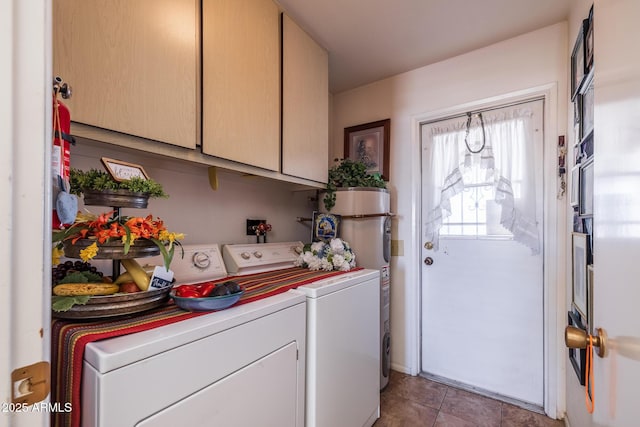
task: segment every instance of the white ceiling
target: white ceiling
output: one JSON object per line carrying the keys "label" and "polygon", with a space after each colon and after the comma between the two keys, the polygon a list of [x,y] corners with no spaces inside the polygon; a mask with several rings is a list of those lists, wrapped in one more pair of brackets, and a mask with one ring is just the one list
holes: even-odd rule
{"label": "white ceiling", "polygon": [[277,0],[284,10],[318,42],[329,51],[330,91],[336,93],[403,72],[433,63],[568,19],[571,0]]}

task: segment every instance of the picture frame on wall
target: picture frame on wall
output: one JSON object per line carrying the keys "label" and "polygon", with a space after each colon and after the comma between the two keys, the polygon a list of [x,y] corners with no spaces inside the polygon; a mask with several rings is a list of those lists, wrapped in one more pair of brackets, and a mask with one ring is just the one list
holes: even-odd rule
{"label": "picture frame on wall", "polygon": [[580,144],[579,148],[581,155],[581,162],[592,158],[594,151],[593,140],[594,142],[593,133],[594,133],[592,129],[583,139]]}
{"label": "picture frame on wall", "polygon": [[591,71],[585,79],[583,86],[581,98],[581,120],[582,124],[581,129],[581,137],[584,138],[594,129],[594,98],[593,75]]}
{"label": "picture frame on wall", "polygon": [[594,203],[593,198],[594,170],[593,158],[580,165],[579,188],[579,200],[578,204],[579,208],[579,212],[581,216],[592,216]]}
{"label": "picture frame on wall", "polygon": [[593,236],[594,236],[593,231],[593,216],[584,216],[583,217],[579,217],[581,221],[582,225],[582,232],[588,235],[588,253],[589,257],[588,260],[588,264],[593,264],[594,262],[595,254],[593,242],[594,241]]}
{"label": "picture frame on wall", "polygon": [[570,204],[573,208],[579,205],[580,187],[580,165],[578,164],[572,168],[571,173],[570,200]]}
{"label": "picture frame on wall", "polygon": [[593,13],[593,5],[590,10],[588,19],[587,20],[587,28],[585,38],[585,72],[588,73],[592,70],[593,66],[594,50],[594,36]]}
{"label": "picture frame on wall", "polygon": [[588,238],[587,234],[574,232],[572,235],[572,305],[588,324],[589,320],[587,316],[588,312],[587,270],[588,260],[588,247],[587,242]]}
{"label": "picture frame on wall", "polygon": [[364,163],[367,167],[367,172],[371,174],[380,174],[383,180],[388,181],[389,177],[390,135],[390,119],[382,120],[344,128],[344,158]]}
{"label": "picture frame on wall", "polygon": [[[578,379],[580,385],[585,385],[586,363],[586,349],[569,348],[569,359]],[[582,323],[578,314],[572,311],[568,311],[568,325],[573,326],[586,331],[586,327]]]}
{"label": "picture frame on wall", "polygon": [[571,98],[572,102],[578,94],[585,75],[585,62],[584,39],[584,21],[582,26],[581,24],[572,52],[571,57]]}
{"label": "picture frame on wall", "polygon": [[588,297],[589,295],[588,302],[588,314],[587,314],[589,321],[589,331],[592,335],[594,331],[593,325],[594,321],[593,313],[594,279],[594,268],[593,264],[587,266],[587,283]]}
{"label": "picture frame on wall", "polygon": [[578,94],[573,100],[574,114],[574,146],[578,145],[582,139],[583,135],[582,128],[583,130],[582,123],[582,95]]}

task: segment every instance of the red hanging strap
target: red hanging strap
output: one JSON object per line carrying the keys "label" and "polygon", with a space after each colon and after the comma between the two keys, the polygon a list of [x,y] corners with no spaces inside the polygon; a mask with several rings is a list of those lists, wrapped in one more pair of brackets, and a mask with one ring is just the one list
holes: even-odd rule
{"label": "red hanging strap", "polygon": [[585,373],[586,377],[585,386],[585,404],[588,412],[592,414],[594,410],[594,405],[595,399],[593,383],[593,337],[590,335],[588,335],[588,344],[586,350],[586,360]]}

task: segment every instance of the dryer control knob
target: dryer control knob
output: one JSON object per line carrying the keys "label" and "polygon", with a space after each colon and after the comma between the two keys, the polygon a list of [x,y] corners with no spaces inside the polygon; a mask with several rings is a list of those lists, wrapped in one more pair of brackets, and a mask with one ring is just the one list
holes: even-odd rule
{"label": "dryer control knob", "polygon": [[193,255],[192,259],[194,266],[200,269],[205,269],[209,267],[211,263],[211,260],[208,254],[204,252],[197,252]]}
{"label": "dryer control knob", "polygon": [[246,252],[242,252],[240,255],[243,259],[248,260],[250,257],[250,253]]}
{"label": "dryer control knob", "polygon": [[262,258],[263,254],[259,251],[255,251],[254,253],[253,251],[253,255],[257,258]]}

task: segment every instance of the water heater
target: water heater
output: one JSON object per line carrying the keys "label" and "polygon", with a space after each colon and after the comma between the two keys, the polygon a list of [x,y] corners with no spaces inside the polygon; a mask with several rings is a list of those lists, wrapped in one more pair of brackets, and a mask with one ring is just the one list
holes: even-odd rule
{"label": "water heater", "polygon": [[[337,188],[335,206],[331,209],[331,213],[342,216],[339,233],[341,238],[349,243],[356,255],[356,264],[360,267],[380,270],[381,281],[380,286],[381,322],[380,326],[381,336],[381,355],[380,386],[382,390],[388,383],[390,370],[390,282],[391,230],[390,197],[388,190],[379,188],[359,187]],[[322,202],[320,204],[323,212],[327,212]]]}

